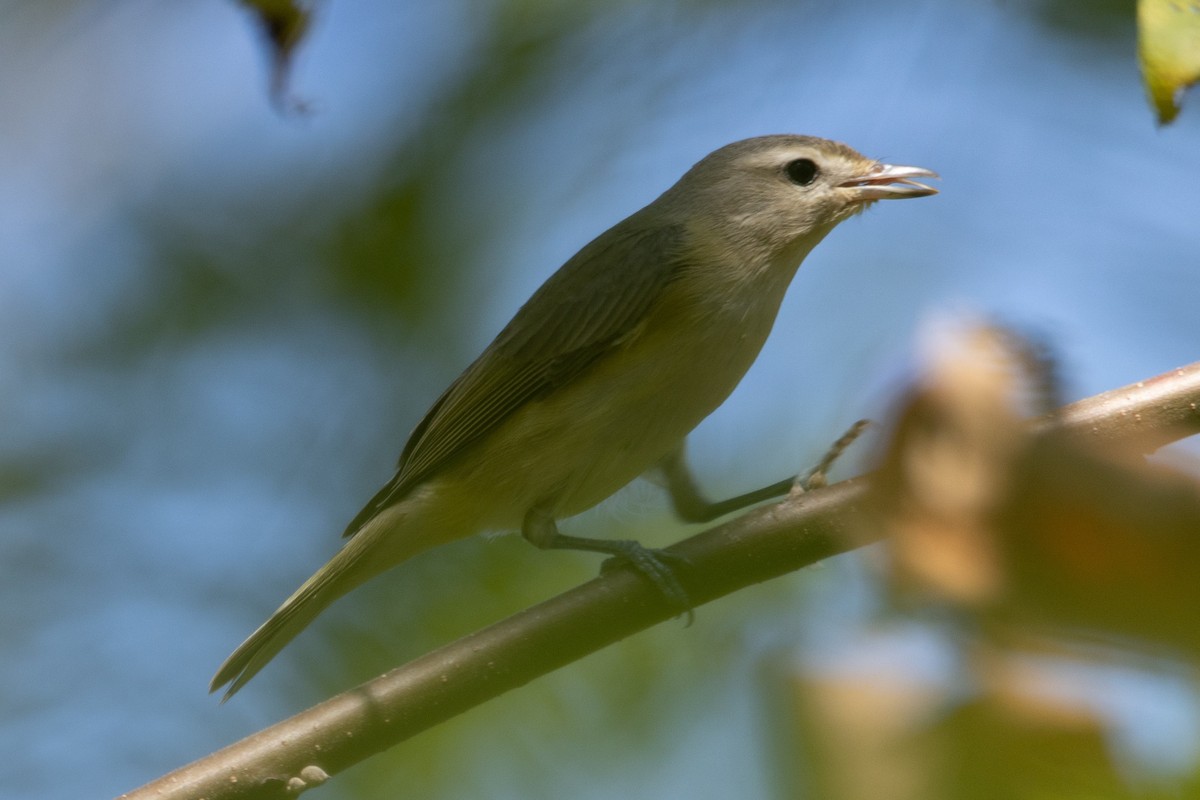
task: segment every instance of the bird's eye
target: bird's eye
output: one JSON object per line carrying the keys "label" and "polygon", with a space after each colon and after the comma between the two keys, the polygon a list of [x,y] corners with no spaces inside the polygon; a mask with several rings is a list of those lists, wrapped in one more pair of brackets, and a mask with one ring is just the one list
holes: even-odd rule
{"label": "bird's eye", "polygon": [[802,158],[791,161],[786,165],[785,170],[789,180],[798,185],[807,186],[811,184],[816,178],[819,172],[818,166],[810,159]]}

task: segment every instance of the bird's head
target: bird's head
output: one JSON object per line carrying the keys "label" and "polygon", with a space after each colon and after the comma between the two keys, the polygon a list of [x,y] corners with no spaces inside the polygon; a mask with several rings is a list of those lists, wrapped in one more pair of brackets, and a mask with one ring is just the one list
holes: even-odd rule
{"label": "bird's head", "polygon": [[938,177],[933,171],[919,167],[888,165],[867,157],[839,142],[801,135],[775,135],[742,140],[720,148],[701,160],[659,199],[692,224],[698,223],[715,231],[736,246],[753,246],[773,257],[798,249],[800,257],[841,221],[865,209],[876,200],[913,198],[936,194],[938,190],[912,180],[919,177]]}

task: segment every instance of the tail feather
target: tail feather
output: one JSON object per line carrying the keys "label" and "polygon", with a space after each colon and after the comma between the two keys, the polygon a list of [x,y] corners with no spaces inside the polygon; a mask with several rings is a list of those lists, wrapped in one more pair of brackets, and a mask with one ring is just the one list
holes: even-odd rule
{"label": "tail feather", "polygon": [[[475,518],[462,516],[455,502],[445,503],[455,513],[431,515],[428,506],[406,502],[385,508],[366,522],[330,561],[307,580],[256,630],[224,661],[211,681],[210,693],[228,685],[222,701],[228,700],[255,675],[320,613],[334,601],[371,578],[440,542],[456,539],[477,531]],[[425,499],[441,496],[427,492]]]}
{"label": "tail feather", "polygon": [[210,694],[229,684],[221,702],[230,698],[256,674],[285,646],[331,603],[375,574],[377,570],[356,569],[366,548],[351,543],[299,587],[275,612],[272,616],[248,637],[220,666],[210,684]]}

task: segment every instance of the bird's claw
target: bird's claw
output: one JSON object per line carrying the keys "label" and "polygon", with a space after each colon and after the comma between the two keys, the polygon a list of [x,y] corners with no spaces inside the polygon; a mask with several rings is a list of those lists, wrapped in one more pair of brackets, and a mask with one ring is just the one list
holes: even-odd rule
{"label": "bird's claw", "polygon": [[685,556],[667,550],[647,548],[635,541],[622,541],[613,543],[619,545],[619,551],[601,564],[601,574],[605,574],[620,566],[627,565],[632,567],[651,582],[656,587],[671,606],[686,616],[685,626],[690,626],[694,620],[694,610],[690,598],[678,579],[673,565],[690,565],[690,560]]}

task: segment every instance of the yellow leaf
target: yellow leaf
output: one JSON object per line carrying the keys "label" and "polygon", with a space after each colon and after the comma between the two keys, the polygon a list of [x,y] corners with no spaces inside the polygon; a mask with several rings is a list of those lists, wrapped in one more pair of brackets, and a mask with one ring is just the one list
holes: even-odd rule
{"label": "yellow leaf", "polygon": [[1182,94],[1186,88],[1200,80],[1200,0],[1138,0],[1139,52],[1144,81],[1151,100],[1157,112],[1159,124],[1169,124],[1179,113]]}

